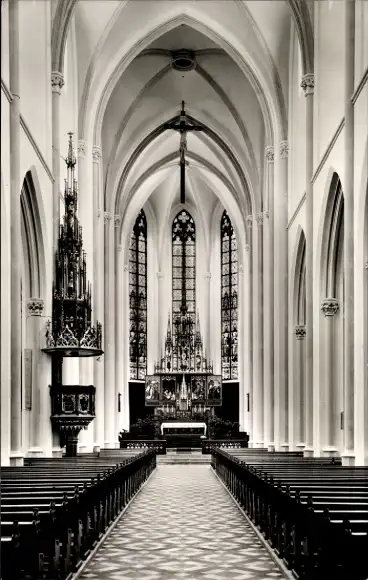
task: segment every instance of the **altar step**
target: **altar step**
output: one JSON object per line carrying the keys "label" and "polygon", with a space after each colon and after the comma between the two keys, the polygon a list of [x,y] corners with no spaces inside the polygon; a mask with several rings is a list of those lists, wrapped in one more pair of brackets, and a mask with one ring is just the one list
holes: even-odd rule
{"label": "altar step", "polygon": [[211,455],[203,455],[202,451],[194,450],[189,451],[184,451],[180,449],[168,449],[166,455],[157,455],[157,463],[160,464],[210,464],[211,459]]}

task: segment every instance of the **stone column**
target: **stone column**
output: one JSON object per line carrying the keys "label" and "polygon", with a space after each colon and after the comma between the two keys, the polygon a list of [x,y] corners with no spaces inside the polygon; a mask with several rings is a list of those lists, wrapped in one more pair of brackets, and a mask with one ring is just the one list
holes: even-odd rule
{"label": "stone column", "polygon": [[293,418],[294,424],[294,445],[297,450],[303,450],[305,445],[305,390],[306,386],[305,375],[305,349],[306,325],[296,325],[295,329],[296,345],[295,349],[294,386],[294,400],[293,398],[294,408]]}
{"label": "stone column", "polygon": [[264,444],[270,451],[274,451],[274,342],[274,289],[273,246],[274,229],[273,225],[274,203],[274,149],[272,146],[266,148],[265,152],[267,164],[266,169],[267,173],[266,180],[266,195],[264,201],[263,242],[263,284],[264,290],[263,294],[264,310],[263,324],[264,324],[263,338],[264,342],[264,357],[263,361],[264,385]]}
{"label": "stone column", "polygon": [[[164,338],[162,321],[165,320],[165,332],[166,328],[168,313],[171,309],[170,307],[165,309],[163,298],[163,290],[164,276],[163,272],[159,271],[157,272],[158,294],[158,328],[157,347],[157,351],[156,360],[159,360],[163,352],[164,343],[163,342]],[[171,323],[172,321],[172,315],[171,317]]]}
{"label": "stone column", "polygon": [[205,321],[204,328],[200,330],[202,330],[203,336],[204,348],[208,355],[212,352],[212,348],[210,332],[210,305],[211,301],[210,299],[211,277],[211,272],[204,272],[203,276],[204,278],[204,304],[206,305],[205,316]]}
{"label": "stone column", "polygon": [[[64,85],[64,79],[62,74],[58,71],[53,71],[51,74],[52,98],[52,171],[54,179],[53,184],[53,216],[52,220],[53,236],[53,257],[52,261],[53,267],[53,279],[55,279],[55,255],[57,250],[58,244],[60,224],[60,100],[61,90]],[[59,442],[59,433],[54,429],[52,434],[53,444],[53,457],[61,456],[61,450]],[[54,360],[52,364],[53,369],[55,364]]]}
{"label": "stone column", "polygon": [[[92,290],[93,296],[93,311],[94,321],[100,322],[103,326],[102,330],[103,334],[103,349],[105,332],[104,323],[104,219],[104,215],[101,202],[101,156],[101,147],[95,146],[92,149],[93,173],[93,203],[94,207],[93,230],[93,234],[95,241],[93,248],[93,286]],[[95,401],[96,417],[93,423],[94,433],[94,451],[99,451],[104,445],[104,361],[104,354],[99,357],[93,359],[94,371],[94,385],[96,388],[96,397]]]}
{"label": "stone column", "polygon": [[115,230],[113,216],[110,212],[105,212],[105,242],[104,246],[106,251],[105,268],[105,321],[104,325],[105,329],[105,342],[104,347],[105,351],[105,364],[104,368],[105,374],[105,401],[104,408],[105,414],[104,418],[105,436],[104,447],[113,449],[116,436],[115,431],[115,279]]}
{"label": "stone column", "polygon": [[274,417],[275,441],[275,451],[288,450],[288,358],[288,263],[287,224],[288,184],[288,142],[283,140],[280,144],[280,150],[278,178],[278,186],[274,196],[274,382],[274,390],[275,394],[274,405],[275,413]]}
{"label": "stone column", "polygon": [[355,0],[345,2],[345,126],[344,130],[345,140],[345,176],[344,199],[344,289],[345,293],[344,316],[344,357],[345,361],[344,394],[344,451],[342,455],[342,461],[344,465],[354,465],[355,461],[354,436],[354,389],[355,385],[354,352],[354,232],[354,107],[352,100],[354,89],[355,57]]}
{"label": "stone column", "polygon": [[41,399],[43,390],[46,386],[42,378],[44,378],[40,359],[42,356],[40,341],[41,326],[40,322],[44,306],[44,301],[39,298],[31,298],[27,300],[27,334],[30,340],[30,347],[32,354],[31,384],[32,390],[31,395],[32,399],[31,403],[30,434],[28,456],[33,457],[37,457],[45,455],[42,446],[42,433],[41,431],[45,418],[42,412],[43,411]]}
{"label": "stone column", "polygon": [[324,378],[321,391],[321,430],[321,448],[323,456],[332,456],[337,454],[334,411],[336,406],[335,397],[336,385],[334,379],[334,366],[335,362],[334,349],[334,318],[339,309],[339,301],[334,298],[328,298],[322,301],[321,309],[325,316],[325,327],[326,331],[325,336],[324,369]]}
{"label": "stone column", "polygon": [[246,422],[245,421],[245,395],[246,379],[244,371],[245,361],[246,356],[245,351],[244,335],[245,309],[244,280],[244,266],[240,263],[238,266],[238,370],[239,392],[239,431],[245,431]]}
{"label": "stone column", "polygon": [[[114,280],[115,286],[115,423],[115,439],[114,441],[115,447],[119,447],[118,434],[122,428],[122,400],[123,378],[123,321],[124,317],[123,306],[123,277],[122,273],[123,267],[122,258],[122,247],[120,244],[120,226],[121,220],[120,216],[115,215],[114,219],[115,231],[115,276]],[[120,401],[120,413],[119,410],[119,399]]]}
{"label": "stone column", "polygon": [[[79,139],[77,146],[77,153],[78,161],[77,165],[78,185],[79,192],[78,199],[79,204],[78,211],[80,223],[82,227],[83,243],[83,249],[86,253],[87,280],[90,280],[93,275],[93,267],[94,263],[93,258],[94,234],[93,229],[93,202],[91,205],[90,194],[88,190],[88,169],[86,153],[87,151],[87,141]],[[93,359],[88,357],[79,359],[79,384],[84,385],[93,384]],[[93,448],[93,439],[94,425],[91,423],[86,429],[81,430],[79,438],[79,453],[85,453],[92,452]],[[94,294],[92,289],[92,304],[94,307]]]}
{"label": "stone column", "polygon": [[12,98],[10,105],[10,242],[11,264],[10,268],[11,324],[10,336],[11,350],[11,432],[10,465],[23,465],[22,438],[22,414],[21,401],[22,385],[21,366],[22,362],[21,353],[21,273],[22,263],[21,240],[21,213],[20,196],[21,192],[20,173],[20,90],[19,67],[19,0],[10,0],[9,8],[9,81]]}
{"label": "stone column", "polygon": [[130,421],[129,402],[129,391],[130,369],[130,347],[129,343],[130,331],[129,304],[129,264],[124,264],[122,284],[123,298],[123,311],[124,315],[123,324],[123,336],[122,340],[123,346],[122,346],[124,355],[123,362],[125,371],[123,376],[122,395],[121,406],[122,410],[121,429],[129,430]]}
{"label": "stone column", "polygon": [[61,90],[64,84],[64,79],[62,74],[57,71],[53,71],[51,75],[52,97],[52,168],[54,180],[53,185],[53,248],[54,256],[56,251],[59,237],[60,217],[60,100]]}
{"label": "stone column", "polygon": [[252,394],[253,375],[252,334],[252,260],[250,248],[250,244],[246,244],[245,249],[245,271],[247,274],[244,283],[244,314],[243,318],[245,327],[244,332],[244,345],[245,365],[246,373],[244,373],[245,414],[244,427],[249,436],[249,445],[253,446],[253,407]]}
{"label": "stone column", "polygon": [[306,427],[304,456],[313,456],[314,452],[313,443],[313,339],[313,289],[313,186],[312,182],[313,172],[313,105],[314,83],[314,74],[310,73],[303,76],[301,84],[305,94],[306,100],[306,327],[312,330],[306,334],[306,389],[305,412],[305,421]]}
{"label": "stone column", "polygon": [[253,375],[254,379],[253,388],[253,447],[264,447],[263,418],[264,409],[263,360],[263,214],[257,214],[255,221],[257,225],[253,230],[253,254],[254,258],[253,265]]}

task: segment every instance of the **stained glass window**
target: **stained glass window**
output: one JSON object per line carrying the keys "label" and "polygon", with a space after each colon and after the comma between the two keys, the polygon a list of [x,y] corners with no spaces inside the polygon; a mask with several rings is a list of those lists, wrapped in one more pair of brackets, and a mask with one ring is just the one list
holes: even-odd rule
{"label": "stained glass window", "polygon": [[238,260],[237,243],[236,238],[230,218],[225,210],[221,222],[221,339],[222,373],[223,379],[238,379]]}
{"label": "stained glass window", "polygon": [[131,237],[129,249],[129,302],[130,324],[129,348],[130,358],[130,379],[144,379],[147,371],[147,224],[145,215],[142,209],[136,220]]}
{"label": "stained glass window", "polygon": [[195,325],[196,300],[195,295],[196,255],[195,236],[196,236],[194,220],[186,210],[182,210],[175,218],[173,222],[172,233],[172,294],[173,330],[175,334],[175,321],[181,310],[182,305],[185,305],[188,313]]}

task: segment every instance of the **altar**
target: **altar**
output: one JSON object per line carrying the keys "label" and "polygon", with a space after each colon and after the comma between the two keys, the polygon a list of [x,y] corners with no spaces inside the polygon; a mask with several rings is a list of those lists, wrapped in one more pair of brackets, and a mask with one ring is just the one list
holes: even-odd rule
{"label": "altar", "polygon": [[[196,318],[188,311],[185,300],[176,314],[172,324],[169,315],[164,354],[154,366],[154,374],[145,376],[145,404],[154,408],[154,417],[160,420],[162,433],[162,424],[166,424],[172,420],[182,420],[182,425],[189,429],[194,427],[193,421],[199,421],[202,429],[205,420],[214,415],[214,407],[222,405],[222,377],[213,373],[213,364],[208,359],[203,346],[198,313]],[[202,431],[202,436],[207,433]]]}
{"label": "altar", "polygon": [[161,422],[161,435],[165,436],[165,430],[171,432],[168,434],[177,434],[177,430],[183,431],[183,434],[197,433],[196,432],[198,429],[198,435],[206,437],[207,431],[207,426],[205,422],[190,422],[192,421],[184,422],[177,422],[174,421],[170,422]]}

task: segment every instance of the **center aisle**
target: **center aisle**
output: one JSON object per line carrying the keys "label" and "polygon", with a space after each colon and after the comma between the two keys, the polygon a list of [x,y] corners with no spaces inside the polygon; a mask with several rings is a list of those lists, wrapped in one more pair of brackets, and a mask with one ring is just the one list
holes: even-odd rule
{"label": "center aisle", "polygon": [[79,577],[80,579],[119,580],[272,580],[277,580],[285,578],[227,492],[207,465],[159,465],[147,483]]}

